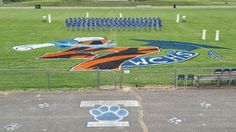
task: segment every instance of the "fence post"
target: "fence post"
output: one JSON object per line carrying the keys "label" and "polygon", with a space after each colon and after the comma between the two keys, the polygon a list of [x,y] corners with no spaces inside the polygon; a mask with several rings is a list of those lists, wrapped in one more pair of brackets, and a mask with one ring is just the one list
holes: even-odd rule
{"label": "fence post", "polygon": [[121,71],[120,82],[120,90],[122,87],[123,83],[123,79],[124,73],[123,69],[119,70]]}
{"label": "fence post", "polygon": [[177,78],[177,71],[175,67],[175,88],[177,88],[177,81],[176,76]]}
{"label": "fence post", "polygon": [[115,77],[114,78],[114,82],[115,88],[116,90],[116,84],[117,86],[116,82],[117,84],[116,80],[117,82],[117,73],[118,72],[114,71]]}
{"label": "fence post", "polygon": [[97,69],[97,89],[100,89],[100,70],[98,66]]}
{"label": "fence post", "polygon": [[47,77],[48,81],[47,79],[48,83],[48,91],[50,88],[50,74],[48,69],[47,72]]}

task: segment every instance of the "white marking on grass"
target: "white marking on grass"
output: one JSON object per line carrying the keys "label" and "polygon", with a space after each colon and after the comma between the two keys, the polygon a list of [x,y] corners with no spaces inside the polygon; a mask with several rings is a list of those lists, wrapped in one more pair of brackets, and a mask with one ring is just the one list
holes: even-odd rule
{"label": "white marking on grass", "polygon": [[130,70],[124,70],[124,71],[125,74],[129,74],[130,72]]}

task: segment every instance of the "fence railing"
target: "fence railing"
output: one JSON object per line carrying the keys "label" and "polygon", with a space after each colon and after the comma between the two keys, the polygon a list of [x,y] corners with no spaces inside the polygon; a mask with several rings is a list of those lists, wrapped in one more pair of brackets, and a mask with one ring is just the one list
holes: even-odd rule
{"label": "fence railing", "polygon": [[[119,71],[103,70],[98,69],[93,71],[75,71],[71,72],[66,70],[56,69],[58,70],[33,69],[0,69],[0,91],[5,90],[28,90],[32,89],[37,90],[75,90],[83,88],[90,89],[94,89],[95,88],[99,89],[104,88],[112,89],[121,88],[125,86],[135,87],[158,86],[164,86],[175,87],[182,86],[186,85],[185,82],[181,82],[176,79],[177,75],[182,74],[186,75],[191,74],[197,75],[206,74],[213,74],[216,68],[151,68],[126,68]],[[205,85],[211,85],[211,82],[205,82]]]}

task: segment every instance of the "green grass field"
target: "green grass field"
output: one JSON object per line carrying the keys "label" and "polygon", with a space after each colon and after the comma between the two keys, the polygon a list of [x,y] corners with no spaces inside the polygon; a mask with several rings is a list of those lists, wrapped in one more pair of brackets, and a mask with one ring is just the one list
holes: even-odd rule
{"label": "green grass field", "polygon": [[[151,39],[171,41],[179,41],[226,47],[230,50],[215,49],[213,50],[225,57],[221,59],[213,59],[207,56],[207,51],[201,49],[193,50],[201,55],[187,62],[173,64],[154,66],[149,66],[144,69],[137,68],[131,69],[131,74],[124,74],[124,84],[131,85],[139,82],[141,86],[148,85],[170,85],[174,84],[175,73],[174,69],[178,68],[178,73],[211,73],[215,67],[236,67],[236,46],[235,42],[236,26],[235,22],[236,18],[236,9],[141,9],[111,10],[99,9],[93,10],[87,9],[81,10],[34,10],[0,9],[0,36],[1,40],[0,53],[0,90],[25,89],[35,88],[44,89],[49,88],[76,89],[84,87],[96,87],[96,79],[97,73],[93,71],[75,72],[67,72],[66,70],[75,65],[84,61],[81,60],[36,60],[36,58],[45,53],[60,51],[66,50],[53,47],[38,49],[33,51],[25,52],[16,52],[12,50],[12,46],[26,44],[41,43],[54,41],[68,39],[80,36],[103,36],[118,42],[118,46],[137,47],[146,44],[141,42],[130,40],[133,39]],[[162,31],[73,31],[67,31],[64,27],[64,19],[70,17],[86,17],[86,12],[90,12],[90,17],[118,17],[121,11],[125,17],[161,17],[164,26]],[[100,76],[101,78],[101,85],[110,85],[115,83],[119,83],[120,72],[102,72]],[[187,22],[178,24],[175,21],[177,13],[187,16]],[[48,24],[41,21],[43,15],[50,14],[52,15],[52,23]],[[207,29],[207,41],[201,41],[201,33],[202,29]],[[215,30],[220,30],[220,42],[214,42]],[[159,55],[164,54],[166,50],[162,50],[162,52],[154,55]]]}
{"label": "green grass field", "polygon": [[[43,6],[70,6],[85,7],[89,6],[96,7],[101,7],[105,6],[109,7],[122,6],[132,6],[143,5],[162,6],[170,6],[174,4],[174,3],[178,5],[190,5],[194,6],[198,5],[200,6],[204,6],[209,5],[207,6],[215,5],[220,6],[235,6],[236,4],[236,0],[149,0],[144,1],[140,0],[141,1],[137,0],[136,1],[130,0],[132,2],[97,2],[100,0],[20,0],[20,2],[9,2],[9,0],[3,0],[4,2],[4,4],[0,6],[33,6],[36,4],[40,4]],[[226,1],[227,1],[227,5],[226,5]]]}

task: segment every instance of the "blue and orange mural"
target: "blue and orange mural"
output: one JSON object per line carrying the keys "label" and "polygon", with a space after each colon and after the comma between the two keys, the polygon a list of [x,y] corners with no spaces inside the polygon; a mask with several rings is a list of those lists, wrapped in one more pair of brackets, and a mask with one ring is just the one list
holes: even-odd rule
{"label": "blue and orange mural", "polygon": [[161,48],[162,49],[174,49],[179,50],[192,51],[198,49],[202,49],[207,51],[209,56],[209,57],[214,58],[222,58],[223,56],[218,54],[215,52],[209,49],[229,49],[227,48],[217,46],[213,46],[200,44],[190,43],[186,42],[170,41],[166,41],[152,40],[136,39],[131,39],[133,40],[149,43],[149,44],[144,45],[147,46],[156,46]]}
{"label": "blue and orange mural", "polygon": [[[65,40],[40,44],[22,45],[13,47],[13,50],[18,51],[26,51],[33,50],[39,48],[51,46],[55,46],[61,48],[70,48],[65,51],[52,53],[48,53],[39,57],[42,59],[54,59],[58,58],[79,59],[86,59],[87,61],[77,65],[73,66],[69,71],[86,70],[100,69],[113,70],[119,70],[123,67],[144,66],[154,65],[167,64],[181,62],[192,59],[200,54],[192,52],[193,50],[198,49],[205,49],[208,53],[209,57],[218,59],[224,57],[209,49],[227,49],[222,47],[221,47],[198,44],[182,42],[152,40],[132,39],[136,41],[147,42],[150,44],[147,44],[142,47],[135,48],[125,47],[117,47],[117,45],[114,41],[107,39],[103,37],[79,37],[81,38],[76,38],[69,40]],[[159,56],[155,57],[146,57],[147,54],[152,54],[160,52],[160,49],[168,49],[166,55]],[[109,54],[99,56],[99,54],[105,52]]]}

